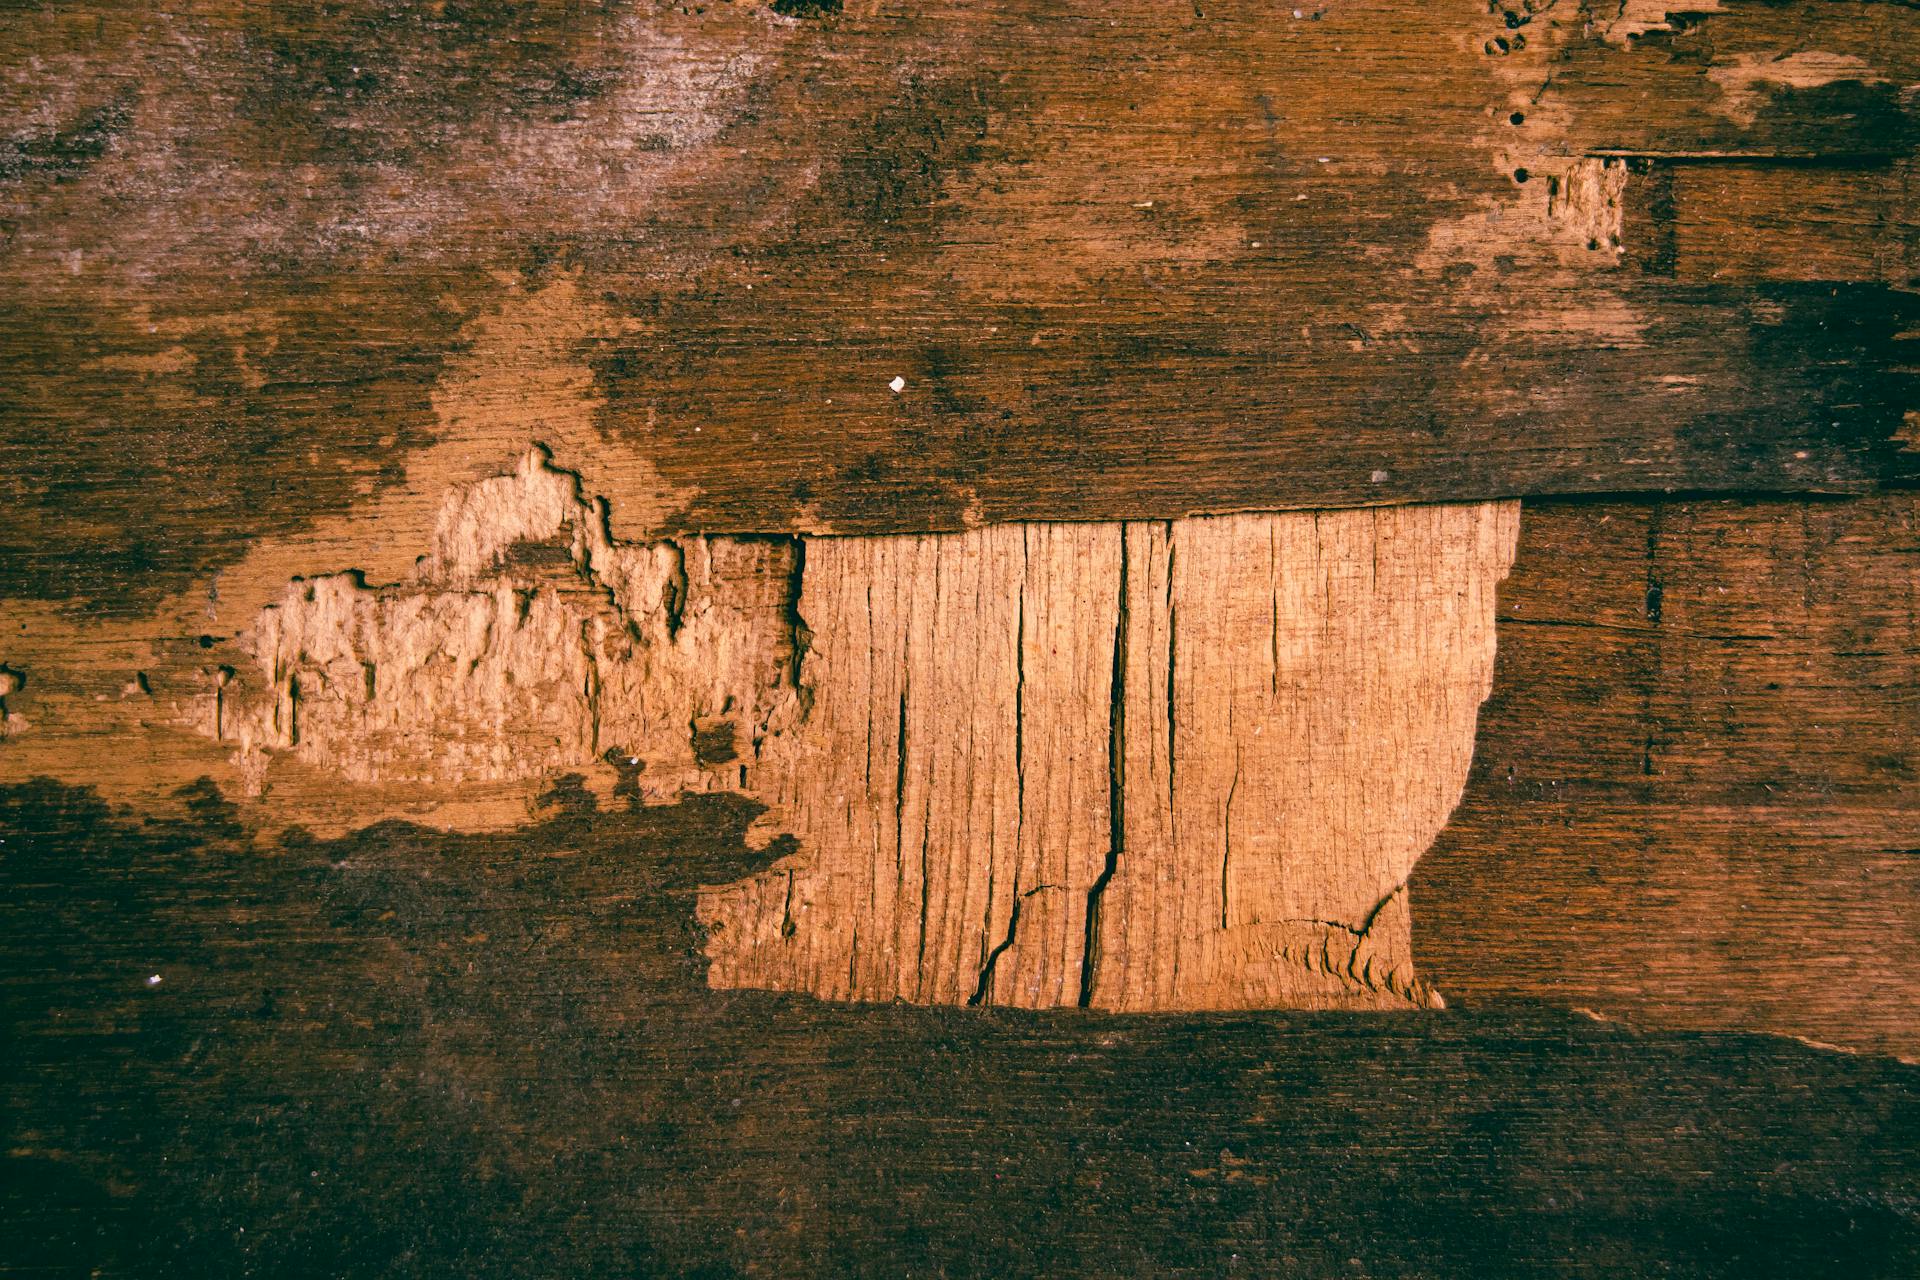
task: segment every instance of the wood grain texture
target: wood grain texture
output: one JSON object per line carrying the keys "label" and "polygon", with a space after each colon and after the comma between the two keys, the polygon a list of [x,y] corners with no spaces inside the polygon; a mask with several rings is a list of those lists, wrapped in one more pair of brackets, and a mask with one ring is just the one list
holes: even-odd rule
{"label": "wood grain texture", "polygon": [[794,613],[807,638],[794,671],[797,711],[779,731],[760,734],[742,786],[775,806],[765,823],[797,838],[797,850],[754,878],[702,893],[714,984],[800,990],[831,998],[1123,1009],[1418,1007],[1438,1002],[1414,973],[1404,883],[1459,799],[1492,671],[1494,592],[1510,561],[1519,515],[1514,503],[1195,518],[1161,523],[1005,525],[965,535],[806,539]]}
{"label": "wood grain texture", "polygon": [[1758,1027],[1912,1057],[1920,1043],[1920,875],[1920,766],[1920,510],[1911,494],[1854,503],[1727,502],[1551,507],[1526,512],[1518,561],[1503,590],[1496,688],[1483,713],[1474,773],[1459,811],[1415,873],[1416,953],[1427,976],[1451,997],[1526,992],[1620,1017],[1711,1027]]}
{"label": "wood grain texture", "polygon": [[[210,639],[201,665],[134,671],[111,699],[91,696],[60,669],[91,644],[183,648],[164,614],[139,627],[48,625],[34,638],[53,686],[33,714],[9,714],[9,772],[73,777],[152,794],[206,753],[176,750],[169,769],[89,757],[89,741],[195,733],[228,754],[222,771],[268,820],[345,829],[394,812],[456,826],[511,820],[488,796],[534,796],[556,772],[594,770],[605,790],[672,800],[687,791],[736,790],[774,806],[761,825],[798,848],[761,876],[702,895],[716,984],[802,990],[833,998],[1143,1009],[1426,1005],[1438,1000],[1415,976],[1403,886],[1459,798],[1492,670],[1494,589],[1510,563],[1519,510],[1511,503],[1248,515],[1160,522],[1005,525],[961,534],[624,542],[611,536],[607,504],[532,448],[511,471],[448,491],[407,580],[373,584],[354,571],[294,578],[225,648]],[[266,593],[222,576],[230,599]]]}
{"label": "wood grain texture", "polygon": [[[520,3],[0,3],[0,1274],[1891,1275],[1920,1272],[1920,623],[1920,420],[1913,397],[1920,8],[1897,0],[1328,0],[1304,7],[1148,0],[537,0]],[[1157,911],[1174,887],[1225,934],[1305,900],[1233,860],[1311,833],[1241,821],[1243,802],[1301,813],[1287,751],[1224,751],[1280,717],[1279,528],[1391,526],[1516,497],[1526,504],[1470,767],[1457,732],[1390,775],[1447,780],[1406,813],[1459,805],[1437,839],[1377,860],[1374,933],[1449,1009],[1165,1014],[1173,965],[1217,979],[1205,937]],[[753,976],[819,992],[1101,1008],[935,1008],[728,988],[726,937],[701,928],[718,886],[789,887],[820,831],[843,828],[916,889],[868,912],[899,956]],[[1440,631],[1325,607],[1341,640],[1304,694],[1312,726],[1355,689],[1374,730],[1402,711],[1360,655],[1433,646]],[[1380,735],[1332,724],[1344,814]],[[869,663],[807,652],[815,607],[823,637],[867,626]],[[802,723],[836,728],[809,767],[770,768]],[[1220,530],[1212,559],[1169,557],[1169,530]],[[918,859],[989,830],[991,859]],[[1451,580],[1439,564],[1408,573],[1400,604]],[[1267,665],[1237,661],[1265,606]],[[979,942],[1006,941],[982,984]]]}
{"label": "wood grain texture", "polygon": [[[0,33],[0,387],[9,518],[0,568],[15,591],[111,608],[147,607],[269,535],[284,538],[405,488],[411,460],[536,413],[568,420],[590,453],[650,479],[634,531],[920,532],[1016,519],[1150,519],[1209,512],[1603,491],[1857,490],[1914,473],[1899,438],[1911,398],[1911,182],[1894,183],[1869,227],[1837,215],[1795,224],[1797,270],[1730,256],[1701,274],[1700,256],[1799,205],[1826,208],[1809,166],[1865,175],[1910,172],[1916,11],[1872,0],[1729,0],[1670,15],[1661,6],[1344,0],[1291,10],[1243,3],[851,3],[842,10],[575,2],[508,6],[108,4],[27,8]],[[1700,163],[1771,165],[1779,193],[1698,190]],[[1565,200],[1595,164],[1625,180],[1611,211]]]}
{"label": "wood grain texture", "polygon": [[[1283,785],[1286,751],[1239,797],[1226,749],[1246,733],[1204,709],[1245,682],[1226,678],[1239,609],[1265,640],[1246,667],[1273,694],[1276,529],[1389,527],[1434,516],[1415,510],[1272,517],[1261,563],[1222,543],[1172,580],[1152,524],[1129,532],[1126,684],[1142,694],[1121,754],[1136,785],[1120,787],[1129,858],[1111,862],[1113,640],[1119,628],[1119,539],[1112,526],[1058,526],[1055,568],[1033,579],[1018,526],[920,538],[810,539],[812,569],[782,540],[695,539],[663,549],[605,539],[604,516],[536,455],[505,487],[483,479],[422,522],[432,552],[412,583],[378,590],[347,579],[313,579],[262,611],[260,635],[193,637],[194,613],[164,610],[136,624],[15,607],[0,779],[59,778],[146,811],[204,776],[266,832],[293,826],[332,837],[396,817],[467,830],[519,826],[556,772],[573,772],[607,804],[739,788],[779,806],[754,829],[791,860],[756,881],[753,946],[717,947],[718,977],[845,995],[1014,1001],[1014,988],[979,987],[984,958],[1012,932],[1014,889],[1064,883],[1050,927],[1049,1002],[1145,1007],[1172,1000],[1172,959],[1206,970],[1206,930],[1164,932],[1151,903],[1218,903],[1229,789],[1247,851],[1286,846],[1292,825],[1392,789],[1343,754],[1330,770],[1347,790]],[[1440,993],[1532,996],[1652,1025],[1762,1030],[1911,1056],[1920,1048],[1915,866],[1916,498],[1892,495],[1867,501],[1536,505],[1499,601],[1498,656],[1462,805],[1387,920],[1398,940],[1410,906],[1412,961]],[[1179,841],[1157,857],[1155,731],[1168,675],[1152,661],[1178,633],[1174,711],[1193,797]],[[1430,839],[1411,837],[1395,856],[1365,837],[1352,899],[1273,909],[1320,920],[1342,951]],[[1358,625],[1304,694],[1340,742],[1342,669],[1368,683],[1393,637],[1434,642],[1417,617],[1386,627]],[[1116,938],[1107,978],[1085,985],[1086,905],[1098,886]],[[865,848],[871,861],[820,877],[790,875],[827,851]],[[1195,1004],[1272,999],[1227,983],[1178,994]],[[1378,574],[1376,556],[1351,549],[1321,566]],[[1444,556],[1415,572],[1423,592],[1453,580]],[[304,688],[305,737],[286,738],[292,688]],[[915,977],[920,937],[938,940],[930,986]],[[1465,758],[1431,773],[1404,763],[1393,777],[1458,777]],[[314,611],[290,649],[284,611]],[[1408,963],[1399,940],[1378,957],[1384,974]],[[1252,530],[1266,517],[1176,524]],[[797,638],[817,625],[824,651],[810,659]],[[1030,826],[1020,822],[1023,772],[1034,789]],[[1152,602],[1172,588],[1183,629]],[[1467,748],[1460,734],[1434,734],[1425,748]],[[776,959],[792,948],[823,957],[799,966]],[[859,964],[851,921],[870,931]],[[1345,738],[1364,765],[1370,736]]]}
{"label": "wood grain texture", "polygon": [[1639,1032],[1524,1006],[1402,1015],[1154,1015],[833,1005],[796,996],[706,989],[690,914],[693,884],[748,874],[762,858],[741,846],[748,807],[723,796],[635,810],[558,787],[540,817],[514,833],[457,836],[392,822],[337,840],[256,840],[239,811],[200,787],[166,813],[118,810],[71,788],[39,783],[0,791],[0,1076],[2,1269],[17,1274],[356,1276],[598,1274],[1615,1276],[1679,1271],[1706,1276],[1909,1276],[1920,1254],[1912,1197],[1920,1068],[1763,1037]]}

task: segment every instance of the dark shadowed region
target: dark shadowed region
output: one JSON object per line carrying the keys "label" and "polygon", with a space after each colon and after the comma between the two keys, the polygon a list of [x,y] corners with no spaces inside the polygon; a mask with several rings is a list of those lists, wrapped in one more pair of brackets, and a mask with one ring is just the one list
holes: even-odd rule
{"label": "dark shadowed region", "polygon": [[0,992],[4,992],[5,1274],[292,1274],[1459,1275],[1911,1275],[1920,1261],[1919,1069],[1766,1037],[1643,1033],[1519,1005],[1417,1015],[1108,1016],[827,1003],[704,987],[688,893],[766,862],[740,843],[751,809],[737,798],[699,798],[668,808],[599,810],[587,793],[563,784],[537,822],[507,834],[454,836],[389,822],[338,840],[259,841],[211,786],[188,788],[168,814],[115,810],[83,791],[40,782],[8,789],[0,809]]}

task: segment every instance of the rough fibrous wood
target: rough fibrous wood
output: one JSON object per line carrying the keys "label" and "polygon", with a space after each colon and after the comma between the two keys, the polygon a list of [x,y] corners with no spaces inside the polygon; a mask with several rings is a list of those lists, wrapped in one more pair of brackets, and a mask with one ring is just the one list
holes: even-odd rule
{"label": "rough fibrous wood", "polygon": [[716,984],[788,987],[838,997],[1142,1009],[1429,1004],[1436,999],[1413,975],[1403,883],[1458,799],[1492,670],[1494,589],[1509,564],[1518,510],[1490,505],[1226,517],[1153,524],[1003,526],[973,534],[902,539],[808,539],[797,610],[809,637],[797,680],[806,716],[766,746],[776,781],[758,786],[800,849],[755,880],[704,897]]}
{"label": "rough fibrous wood", "polygon": [[[955,535],[625,543],[610,536],[608,509],[533,449],[513,472],[449,491],[408,581],[378,585],[346,572],[296,580],[238,639],[252,661],[201,669],[171,718],[226,748],[239,786],[285,820],[351,812],[332,792],[276,803],[277,758],[347,783],[440,787],[456,807],[470,784],[526,782],[597,766],[640,778],[654,797],[731,787],[774,806],[764,826],[796,837],[799,850],[762,876],[704,897],[717,984],[782,987],[842,998],[1147,1008],[1434,1004],[1413,973],[1404,881],[1458,799],[1492,670],[1494,589],[1510,562],[1518,512],[1512,504],[1251,515],[1144,524],[1010,525]],[[154,695],[146,673],[110,707],[73,701],[26,754],[68,772],[88,766],[59,754]]]}
{"label": "rough fibrous wood", "polygon": [[[1915,673],[1913,501],[1537,506],[1501,598],[1497,668],[1460,814],[1414,869],[1452,799],[1444,787],[1401,809],[1392,788],[1422,778],[1458,786],[1464,758],[1373,767],[1382,719],[1347,722],[1344,683],[1449,634],[1463,564],[1484,563],[1467,544],[1360,536],[1444,517],[1447,508],[1185,521],[1187,568],[1156,521],[1127,526],[1124,628],[1118,526],[1042,526],[1054,555],[1029,575],[1030,532],[1010,525],[957,536],[805,540],[703,538],[649,546],[608,536],[620,524],[536,452],[505,476],[473,480],[360,529],[411,576],[385,586],[323,575],[272,594],[271,573],[338,567],[325,541],[256,549],[259,582],[223,575],[220,601],[130,623],[20,610],[0,767],[12,779],[51,774],[145,807],[209,775],[261,825],[340,834],[390,816],[473,830],[518,825],[555,771],[575,771],[603,799],[741,789],[775,806],[755,838],[799,837],[783,867],[706,900],[708,918],[745,913],[714,940],[715,977],[848,996],[1167,1007],[1178,1003],[1313,1003],[1357,994],[1335,975],[1408,970],[1406,909],[1415,970],[1443,995],[1528,994],[1646,1023],[1778,1030],[1829,1043],[1913,1053],[1920,1014],[1911,947]],[[1261,920],[1312,918],[1311,935],[1281,942],[1330,980],[1282,990],[1253,981],[1261,953],[1218,948],[1222,866]],[[1456,708],[1415,735],[1427,751],[1468,751],[1478,691],[1461,655],[1487,653],[1484,637],[1396,669],[1462,675]],[[1281,617],[1357,627],[1317,652],[1299,716],[1281,703],[1276,656]],[[1367,798],[1386,828],[1355,822],[1358,879],[1343,882],[1295,823],[1325,830],[1343,795]],[[1313,904],[1226,850],[1229,789],[1236,843],[1352,897]],[[983,989],[983,963],[1012,931],[1014,901],[1048,943],[1051,969],[1008,948]],[[1282,784],[1310,755],[1267,745],[1302,723],[1351,749]],[[1287,601],[1279,588],[1379,585],[1383,568],[1418,566],[1401,591]],[[1337,548],[1311,575],[1277,576],[1286,529]],[[1371,688],[1394,714],[1438,709],[1415,684]],[[1112,848],[1114,729],[1120,729],[1122,843]],[[1166,769],[1169,691],[1187,771]],[[1088,976],[1086,904],[1098,888],[1097,956]],[[1112,697],[1116,637],[1124,637],[1119,725]],[[1191,803],[1161,804],[1170,771]],[[294,742],[274,718],[296,700]],[[921,906],[932,960],[920,979]]]}

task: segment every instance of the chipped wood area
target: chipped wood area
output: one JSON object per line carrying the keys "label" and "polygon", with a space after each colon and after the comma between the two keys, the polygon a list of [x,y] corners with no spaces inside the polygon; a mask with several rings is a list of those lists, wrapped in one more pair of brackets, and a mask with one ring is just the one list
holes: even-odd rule
{"label": "chipped wood area", "polygon": [[1882,0],[1330,0],[1296,9],[1240,0],[578,0],[448,4],[81,1],[0,6],[0,1116],[0,1270],[88,1273],[1069,1274],[1920,1273],[1914,1186],[1920,1046],[1920,304],[1920,4]]}
{"label": "chipped wood area", "polygon": [[369,586],[357,572],[295,580],[240,639],[251,667],[218,666],[179,720],[228,747],[242,791],[270,793],[280,758],[353,784],[439,786],[456,802],[464,785],[540,780],[573,768],[612,769],[621,787],[665,801],[699,790],[739,790],[773,806],[762,828],[797,838],[797,850],[759,877],[701,895],[715,985],[789,988],[837,998],[1141,1009],[1438,1004],[1414,974],[1404,881],[1460,797],[1494,660],[1494,591],[1512,560],[1519,514],[1515,503],[1232,516],[1167,522],[1006,525],[953,535],[623,543],[610,536],[607,509],[535,449],[513,471],[447,494],[411,582]]}
{"label": "chipped wood area", "polygon": [[[390,819],[470,832],[523,826],[558,778],[573,773],[604,808],[745,788],[766,803],[809,792],[791,749],[822,746],[825,714],[803,721],[799,686],[824,682],[858,720],[843,808],[797,811],[836,839],[860,821],[871,851],[851,872],[890,889],[897,828],[917,852],[931,816],[991,817],[989,801],[953,790],[973,747],[931,729],[928,692],[959,689],[955,667],[920,672],[907,741],[925,748],[899,787],[899,688],[837,689],[852,674],[792,640],[836,616],[800,598],[829,588],[830,555],[889,558],[875,598],[892,626],[890,680],[961,629],[929,579],[893,573],[939,562],[934,548],[1004,546],[1012,527],[953,537],[803,540],[764,538],[626,542],[568,474],[534,451],[507,473],[376,505],[360,525],[254,547],[244,565],[194,587],[171,607],[131,621],[16,602],[0,675],[0,781],[58,778],[140,811],[167,812],[210,777],[268,843],[287,828],[336,837]],[[1914,873],[1916,634],[1913,497],[1852,501],[1545,505],[1529,513],[1502,600],[1494,677],[1461,807],[1410,886],[1417,971],[1449,996],[1541,998],[1648,1024],[1779,1031],[1851,1046],[1920,1053]],[[1235,841],[1294,839],[1287,822],[1251,823],[1243,807],[1272,783],[1227,769],[1224,716],[1187,722],[1194,788],[1177,846],[1164,795],[1166,525],[1128,528],[1126,632],[1122,712],[1122,849],[1100,894],[1099,936],[1128,938],[1084,985],[1062,976],[1087,953],[1086,930],[1053,920],[1063,959],[1050,998],[1132,1008],[1170,998],[1171,956],[1151,951],[1183,933],[1182,982],[1200,970],[1218,897],[1229,806]],[[1241,530],[1253,545],[1214,574],[1218,597],[1172,615],[1181,644],[1251,626],[1252,648],[1174,695],[1231,699],[1235,726],[1274,702],[1276,617],[1309,617],[1268,591],[1280,539],[1240,517],[1176,526]],[[1112,676],[1120,584],[1112,575],[1085,599],[1099,619],[1060,639],[1090,650],[1079,733],[1053,741],[1040,786],[1074,780],[1089,810],[1071,861],[1079,894],[1044,892],[1025,905],[1080,910],[1109,857]],[[785,929],[785,870],[776,907],[715,951],[714,969],[784,986],[851,992],[843,955],[818,977],[782,967],[832,934]],[[1012,639],[975,628],[953,647],[964,670],[1015,663]],[[951,931],[947,997],[1020,1000],[1017,991],[981,990]],[[287,585],[287,572],[358,562],[395,573],[386,587],[334,573]],[[841,893],[807,869],[815,851],[775,842],[801,892]],[[1342,974],[1356,953],[1348,930],[1328,928],[1315,964]],[[1420,515],[1418,508],[1318,517],[1354,533]],[[804,832],[790,807],[761,819],[756,844]],[[1005,940],[1012,876],[995,873],[992,944]],[[1298,813],[1326,782],[1318,772],[1270,806]],[[921,901],[892,894],[883,909],[911,937]],[[900,994],[900,973],[868,954],[875,994]],[[1448,774],[1438,765],[1383,773],[1381,785]],[[1403,939],[1391,901],[1368,937]],[[718,897],[766,902],[764,875]],[[1154,874],[1177,878],[1178,890],[1138,905]],[[1381,857],[1373,902],[1404,879]],[[838,625],[866,627],[863,594]],[[1020,892],[1051,882],[1024,863]]]}
{"label": "chipped wood area", "polygon": [[1380,1007],[1437,1002],[1414,975],[1404,881],[1459,799],[1492,671],[1494,589],[1510,565],[1519,513],[1512,504],[1224,517],[1157,523],[1010,526],[950,537],[808,540],[798,611],[810,636],[799,682],[808,720],[779,747],[768,794],[801,848],[755,880],[702,896],[716,984],[785,987],[845,998],[1117,1008]]}

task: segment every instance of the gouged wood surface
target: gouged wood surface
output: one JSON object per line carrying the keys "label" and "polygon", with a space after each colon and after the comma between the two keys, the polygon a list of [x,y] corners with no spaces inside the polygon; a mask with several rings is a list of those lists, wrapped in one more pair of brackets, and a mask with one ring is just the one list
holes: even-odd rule
{"label": "gouged wood surface", "polygon": [[1492,670],[1494,589],[1509,565],[1519,511],[1512,504],[1224,517],[1157,524],[1016,526],[921,539],[808,539],[798,612],[809,635],[799,683],[807,719],[770,745],[776,823],[798,835],[799,850],[752,881],[703,896],[715,984],[801,989],[829,997],[1136,1009],[1391,1006],[1434,1002],[1414,975],[1402,885],[1458,799]]}
{"label": "gouged wood surface", "polygon": [[[1905,0],[1334,0],[1296,10],[1240,0],[550,0],[468,3],[31,0],[0,9],[0,1274],[1728,1275],[1919,1275],[1920,691],[1915,373],[1920,8]],[[1458,546],[1422,561],[1402,504],[1495,504],[1529,504],[1492,639],[1441,596]],[[1303,510],[1331,549],[1312,574],[1274,572],[1304,555]],[[1357,595],[1363,506],[1386,553]],[[1170,1012],[1178,1004],[1338,1006],[1323,1012]],[[749,913],[748,929],[702,929],[717,907]]]}
{"label": "gouged wood surface", "polygon": [[612,767],[662,799],[692,790],[737,789],[775,806],[765,826],[797,837],[798,852],[758,878],[704,896],[715,984],[789,988],[837,998],[1152,1009],[1435,1003],[1413,973],[1403,882],[1459,797],[1491,668],[1493,591],[1508,566],[1519,513],[1513,504],[1233,516],[1141,525],[1019,524],[954,535],[632,544],[610,536],[607,506],[533,449],[513,472],[449,491],[410,582],[370,585],[349,572],[296,581],[240,638],[252,668],[211,665],[177,722],[230,747],[243,790],[270,793],[281,757],[350,783],[449,787],[537,781],[570,768]]}
{"label": "gouged wood surface", "polygon": [[1035,525],[905,540],[811,540],[798,611],[812,635],[801,679],[814,698],[774,790],[801,841],[793,866],[702,899],[702,916],[715,932],[713,980],[718,984],[785,987],[841,997],[1053,1005],[1078,1003],[1088,890],[1105,866],[1110,844],[1107,745],[1118,589],[1119,529],[1105,525]]}
{"label": "gouged wood surface", "polygon": [[[1457,802],[1473,752],[1475,718],[1492,682],[1494,592],[1511,564],[1520,511],[1512,504],[1230,518],[1129,529],[1126,696],[1121,715],[1126,830],[1095,930],[1103,972],[1090,989],[1093,1003],[1113,1008],[1240,1007],[1297,1000],[1301,968],[1349,988],[1346,998],[1433,1002],[1412,972],[1403,884]],[[1165,633],[1164,661],[1153,646]]]}

